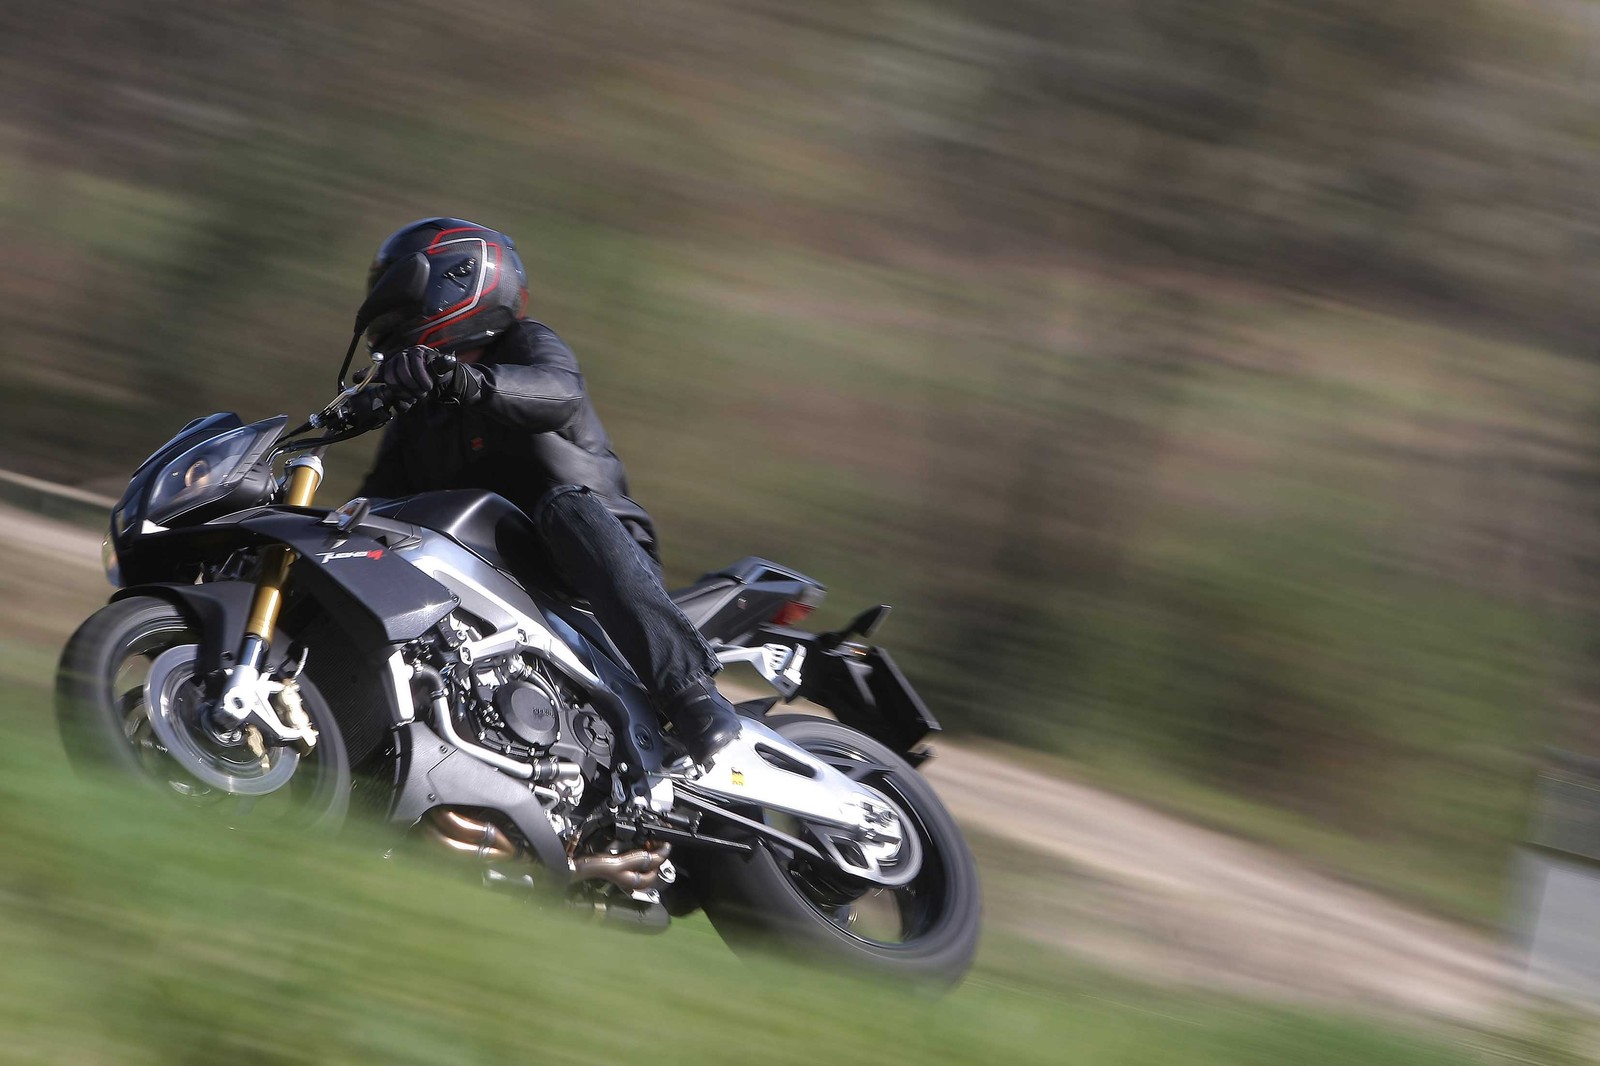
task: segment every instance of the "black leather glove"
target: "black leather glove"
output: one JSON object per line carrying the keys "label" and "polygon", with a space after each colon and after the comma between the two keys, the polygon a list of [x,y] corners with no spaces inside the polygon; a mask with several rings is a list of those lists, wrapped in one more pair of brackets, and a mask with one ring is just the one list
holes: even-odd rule
{"label": "black leather glove", "polygon": [[391,407],[403,411],[433,393],[436,381],[429,367],[430,358],[439,355],[434,349],[423,346],[412,346],[386,357],[377,369],[377,381],[386,386]]}
{"label": "black leather glove", "polygon": [[358,392],[350,400],[345,409],[346,428],[365,430],[375,429],[387,424],[391,417],[391,413],[395,406],[390,400],[388,389],[380,387],[373,387]]}
{"label": "black leather glove", "polygon": [[387,357],[378,369],[378,380],[388,387],[391,405],[402,412],[419,401],[432,396],[447,404],[469,404],[476,401],[482,390],[482,376],[476,369],[426,346],[411,346]]}

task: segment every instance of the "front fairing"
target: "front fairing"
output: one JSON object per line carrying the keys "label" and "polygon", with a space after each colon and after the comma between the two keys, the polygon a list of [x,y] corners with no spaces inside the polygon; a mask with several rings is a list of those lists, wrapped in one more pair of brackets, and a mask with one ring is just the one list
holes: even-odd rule
{"label": "front fairing", "polygon": [[[265,457],[288,421],[282,415],[247,425],[234,413],[226,412],[194,420],[140,464],[110,516],[110,535],[119,555],[127,554],[138,536],[169,523],[191,524],[268,500],[275,486]],[[240,450],[239,466],[218,483],[215,491],[198,495],[191,506],[167,506],[158,514],[152,514],[152,499],[161,492],[163,477],[171,478],[173,463],[206,443],[231,434],[243,435],[248,445]]]}
{"label": "front fairing", "polygon": [[122,496],[111,512],[111,531],[120,548],[124,542],[124,534],[129,530],[138,530],[145,518],[145,505],[152,482],[171,461],[197,443],[218,434],[242,427],[244,423],[236,413],[224,412],[193,420],[146,459],[132,475]]}

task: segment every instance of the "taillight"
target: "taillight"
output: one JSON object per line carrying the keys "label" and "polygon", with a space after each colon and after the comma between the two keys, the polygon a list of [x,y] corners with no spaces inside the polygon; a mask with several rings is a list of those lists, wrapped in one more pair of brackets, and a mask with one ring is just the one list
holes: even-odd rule
{"label": "taillight", "polygon": [[814,606],[797,601],[790,601],[782,606],[774,615],[772,619],[773,623],[780,626],[788,627],[796,625],[806,619],[813,612]]}

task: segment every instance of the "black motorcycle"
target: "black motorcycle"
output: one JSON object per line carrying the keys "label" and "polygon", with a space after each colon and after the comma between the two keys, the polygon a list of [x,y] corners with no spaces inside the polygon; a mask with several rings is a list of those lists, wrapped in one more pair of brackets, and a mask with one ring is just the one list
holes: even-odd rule
{"label": "black motorcycle", "polygon": [[[538,543],[526,516],[500,496],[473,490],[432,492],[393,501],[352,500],[333,511],[313,507],[326,447],[382,426],[390,416],[382,386],[346,382],[357,340],[375,316],[417,302],[422,268],[402,261],[377,284],[360,311],[334,400],[294,432],[283,415],[248,424],[230,413],[194,420],[139,467],[111,515],[105,561],[116,595],[69,640],[58,671],[57,713],[68,754],[83,771],[119,768],[231,823],[334,828],[359,809],[481,864],[483,878],[647,930],[701,907],[734,946],[767,940],[946,984],[960,980],[977,947],[980,901],[975,864],[957,826],[917,768],[937,723],[885,651],[864,643],[889,610],[873,607],[841,631],[819,634],[795,628],[825,592],[818,582],[764,559],[747,558],[672,595],[726,663],[750,663],[777,695],[741,704],[742,735],[701,767],[662,728],[644,689],[583,603],[518,581]],[[771,713],[798,697],[834,716]]]}

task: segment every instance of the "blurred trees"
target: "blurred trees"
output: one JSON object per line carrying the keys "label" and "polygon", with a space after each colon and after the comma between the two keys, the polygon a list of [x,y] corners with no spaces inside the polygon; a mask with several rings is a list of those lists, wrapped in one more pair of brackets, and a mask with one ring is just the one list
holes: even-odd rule
{"label": "blurred trees", "polygon": [[[1359,0],[889,1],[795,5],[769,0],[674,0],[627,10],[571,2],[451,4],[69,0],[0,16],[0,187],[7,356],[0,463],[114,490],[134,460],[199,410],[304,411],[326,390],[375,243],[411,217],[460,213],[515,233],[529,268],[534,312],[571,339],[680,575],[756,550],[827,579],[839,614],[879,597],[902,603],[889,634],[950,723],[1063,750],[1111,772],[1164,773],[1273,802],[1366,841],[1435,849],[1441,880],[1498,886],[1498,847],[1518,829],[1522,768],[1538,740],[1590,735],[1594,440],[1593,284],[1600,276],[1594,53],[1600,29],[1582,4]],[[355,450],[335,462],[335,490],[355,482]]]}

